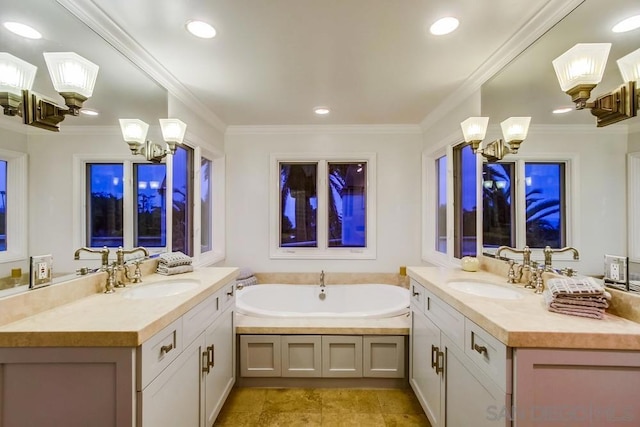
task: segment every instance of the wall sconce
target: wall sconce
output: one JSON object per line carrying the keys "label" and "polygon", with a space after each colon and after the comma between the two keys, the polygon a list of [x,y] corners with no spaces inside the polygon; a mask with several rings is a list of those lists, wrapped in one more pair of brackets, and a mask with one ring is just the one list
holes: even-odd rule
{"label": "wall sconce", "polygon": [[186,130],[186,124],[178,119],[159,119],[164,140],[167,144],[167,148],[146,139],[149,125],[141,120],[137,119],[119,119],[124,141],[128,144],[132,154],[145,156],[146,160],[156,163],[160,163],[165,158],[167,154],[174,154],[176,150],[177,144],[182,144]]}
{"label": "wall sconce", "polygon": [[640,99],[640,92],[637,88],[640,77],[640,49],[633,52],[618,60],[617,64],[625,83],[614,91],[600,96],[592,102],[588,102],[592,91],[601,80],[612,43],[589,43],[587,44],[577,44],[556,59],[552,61],[561,89],[571,96],[577,110],[590,109],[592,114],[596,117],[597,127],[602,127],[636,116]]}
{"label": "wall sconce", "polygon": [[511,117],[501,122],[501,126],[504,139],[498,139],[487,144],[484,148],[480,148],[482,141],[485,138],[489,117],[471,117],[460,123],[463,133],[465,142],[470,143],[474,154],[481,154],[491,162],[499,161],[508,154],[515,154],[527,135],[530,123],[531,117]]}
{"label": "wall sconce", "polygon": [[65,100],[66,108],[58,105],[54,102],[31,92],[36,73],[37,67],[22,60],[6,52],[0,52],[0,102],[6,116],[19,116],[23,118],[23,123],[51,131],[59,131],[59,124],[67,115],[78,116],[83,104],[92,95],[99,67],[91,62],[73,52],[47,52],[43,53],[54,88]]}

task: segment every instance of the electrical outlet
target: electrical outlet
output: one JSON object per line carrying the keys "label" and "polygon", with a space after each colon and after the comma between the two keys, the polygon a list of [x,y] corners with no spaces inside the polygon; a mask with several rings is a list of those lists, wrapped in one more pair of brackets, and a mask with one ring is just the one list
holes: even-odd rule
{"label": "electrical outlet", "polygon": [[37,263],[37,278],[40,280],[46,279],[48,275],[49,268],[47,262],[41,262]]}
{"label": "electrical outlet", "polygon": [[29,288],[32,289],[48,285],[52,283],[52,266],[53,262],[52,255],[46,255],[34,256],[30,257],[30,277]]}
{"label": "electrical outlet", "polygon": [[610,263],[610,268],[609,277],[613,280],[620,280],[620,265],[616,263],[612,263],[611,265]]}

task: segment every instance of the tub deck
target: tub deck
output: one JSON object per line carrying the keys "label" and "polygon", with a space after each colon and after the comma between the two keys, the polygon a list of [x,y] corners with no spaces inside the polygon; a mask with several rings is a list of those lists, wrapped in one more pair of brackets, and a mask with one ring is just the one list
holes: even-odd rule
{"label": "tub deck", "polygon": [[235,318],[236,334],[313,334],[336,335],[409,335],[411,320],[409,314],[387,318],[340,319],[332,318],[280,318],[254,317],[236,313]]}

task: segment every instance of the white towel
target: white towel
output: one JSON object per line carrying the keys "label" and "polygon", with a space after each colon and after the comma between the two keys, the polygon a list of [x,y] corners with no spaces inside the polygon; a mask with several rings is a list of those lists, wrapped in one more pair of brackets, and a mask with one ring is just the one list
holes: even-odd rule
{"label": "white towel", "polygon": [[167,253],[160,254],[158,258],[159,260],[159,265],[163,265],[169,267],[174,267],[182,265],[190,265],[192,262],[192,258],[179,251],[175,252]]}
{"label": "white towel", "polygon": [[173,267],[169,267],[161,265],[158,265],[156,272],[163,275],[172,275],[190,272],[194,271],[192,265],[180,265]]}
{"label": "white towel", "polygon": [[236,284],[243,287],[248,286],[257,285],[258,281],[256,277],[255,276],[251,276],[243,279],[236,279]]}

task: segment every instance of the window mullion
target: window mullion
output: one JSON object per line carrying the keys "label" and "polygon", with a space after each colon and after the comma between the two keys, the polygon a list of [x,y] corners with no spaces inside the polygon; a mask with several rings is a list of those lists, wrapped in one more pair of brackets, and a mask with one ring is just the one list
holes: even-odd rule
{"label": "window mullion", "polygon": [[522,160],[517,160],[515,164],[515,177],[516,181],[515,202],[515,213],[514,224],[516,232],[516,247],[523,248],[526,244],[526,224],[527,220],[526,213],[526,191],[524,171],[525,167],[525,162]]}
{"label": "window mullion", "polygon": [[317,216],[317,240],[318,250],[323,251],[328,251],[328,211],[329,207],[328,198],[328,164],[327,160],[319,160],[318,164],[317,193],[318,197]]}
{"label": "window mullion", "polygon": [[123,161],[123,178],[124,182],[123,189],[123,244],[125,248],[129,248],[133,247],[134,235],[134,207],[136,203],[133,199],[135,193],[133,190],[133,162],[129,161]]}

